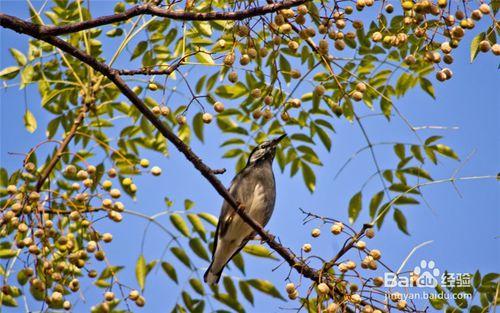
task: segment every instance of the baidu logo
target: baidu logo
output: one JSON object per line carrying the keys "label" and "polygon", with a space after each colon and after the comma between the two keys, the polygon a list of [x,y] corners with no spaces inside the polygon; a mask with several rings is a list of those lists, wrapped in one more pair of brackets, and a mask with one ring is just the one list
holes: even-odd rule
{"label": "baidu logo", "polygon": [[438,279],[440,276],[440,270],[435,267],[435,262],[431,260],[428,263],[425,259],[420,262],[420,266],[415,266],[412,277],[411,276],[411,281],[414,286],[421,287],[436,287],[438,283]]}
{"label": "baidu logo", "polygon": [[389,288],[398,287],[436,287],[440,281],[440,276],[441,272],[436,266],[435,262],[431,260],[430,261],[422,260],[419,265],[420,266],[415,266],[409,277],[405,275],[399,275],[395,273],[387,272],[384,275],[384,286]]}

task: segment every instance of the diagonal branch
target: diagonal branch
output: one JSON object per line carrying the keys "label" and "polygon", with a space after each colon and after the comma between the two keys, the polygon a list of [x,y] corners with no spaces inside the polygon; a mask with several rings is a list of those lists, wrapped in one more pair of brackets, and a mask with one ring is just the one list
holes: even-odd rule
{"label": "diagonal branch", "polygon": [[55,36],[65,34],[72,33],[114,23],[126,21],[136,16],[145,15],[157,16],[175,20],[190,21],[230,20],[241,20],[270,13],[300,5],[309,0],[290,0],[251,8],[243,10],[231,12],[208,12],[204,13],[196,12],[176,11],[169,9],[163,9],[150,3],[135,6],[122,13],[104,16],[89,20],[61,26],[46,26],[36,25],[39,34]]}
{"label": "diagonal branch", "polygon": [[39,192],[52,171],[57,164],[63,154],[64,150],[65,150],[73,138],[83,121],[88,110],[88,105],[84,104],[74,122],[71,128],[65,137],[61,144],[52,157],[48,164],[41,173],[40,177],[37,182],[36,186],[36,190]]}
{"label": "diagonal branch", "polygon": [[171,131],[151,112],[140,98],[128,86],[119,75],[117,71],[111,68],[107,65],[98,61],[93,57],[72,46],[63,40],[54,36],[49,36],[40,32],[40,26],[23,20],[16,17],[0,13],[0,26],[1,26],[46,42],[56,47],[69,54],[90,66],[112,81],[116,86],[150,122],[154,125],[157,130],[177,148],[210,183],[214,188],[246,223],[274,250],[292,267],[302,275],[317,282],[320,278],[318,272],[297,258],[296,255],[276,241],[274,236],[267,232],[244,211],[244,207],[240,205],[236,199],[231,195],[218,178],[214,175],[214,171],[210,168],[179,138]]}

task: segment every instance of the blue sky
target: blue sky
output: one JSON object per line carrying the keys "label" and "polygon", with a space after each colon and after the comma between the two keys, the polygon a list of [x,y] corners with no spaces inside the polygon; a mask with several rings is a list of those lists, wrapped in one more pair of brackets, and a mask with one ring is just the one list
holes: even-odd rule
{"label": "blue sky", "polygon": [[[423,259],[435,261],[438,268],[452,272],[474,272],[478,269],[485,273],[499,270],[500,248],[499,240],[500,204],[498,183],[491,179],[457,183],[463,197],[459,196],[450,184],[433,185],[424,189],[424,194],[431,208],[421,205],[404,208],[411,236],[402,235],[391,218],[387,219],[380,233],[369,242],[369,247],[382,250],[385,263],[397,268],[413,247],[428,240],[434,241],[416,252],[407,264],[409,270]],[[490,54],[479,55],[473,64],[469,63],[468,45],[464,45],[455,52],[454,77],[445,83],[435,82],[437,99],[433,100],[417,88],[394,103],[415,126],[457,126],[458,130],[421,131],[422,138],[436,134],[445,136],[443,142],[453,147],[463,161],[473,150],[473,155],[458,176],[495,175],[499,170],[500,151],[499,100],[498,60]],[[323,235],[317,240],[308,236],[314,224],[303,225],[299,208],[347,221],[347,205],[350,198],[375,170],[368,150],[357,157],[335,181],[334,176],[344,162],[357,150],[366,145],[358,126],[342,121],[335,125],[337,133],[332,137],[333,145],[331,154],[319,147],[319,154],[324,166],[317,171],[317,188],[314,194],[308,193],[299,174],[293,179],[275,169],[278,196],[274,215],[267,227],[285,244],[297,252],[305,241],[312,243],[314,251],[325,257],[332,256],[344,242],[329,235],[326,227],[322,227]],[[214,190],[184,158],[171,147],[168,159],[156,154],[146,153],[152,164],[161,165],[164,175],[154,178],[148,175],[134,179],[139,187],[138,200],[130,204],[129,208],[151,215],[165,209],[163,199],[166,195],[174,201],[174,207],[182,208],[183,199],[188,198],[196,202],[195,211],[218,215],[222,201]],[[51,118],[41,109],[36,87],[31,85],[26,92],[11,88],[1,90],[0,162],[2,167],[13,170],[21,166],[21,157],[7,154],[11,152],[25,152],[44,138],[45,125]],[[120,224],[109,225],[115,238],[107,250],[113,263],[130,266],[121,276],[124,281],[135,286],[133,267],[139,254],[145,221],[127,215],[125,221]],[[179,297],[177,289],[160,270],[152,273],[148,278],[146,290],[147,305],[143,312],[166,312]],[[220,135],[214,124],[207,128],[205,145],[194,140],[192,149],[209,164],[217,168],[225,167],[229,172],[219,177],[226,185],[234,174],[234,161],[220,158],[223,152],[218,147],[226,137]],[[369,118],[364,122],[373,142],[389,141],[415,142],[415,138],[397,117],[389,124],[381,118]],[[284,266],[273,272],[278,263],[247,256],[246,260],[248,277],[264,277],[273,280],[281,291],[289,268]],[[25,52],[28,38],[1,28],[0,33],[0,64],[2,69],[14,62],[7,50],[11,46]],[[168,238],[156,227],[150,226],[144,252],[147,259],[160,258]],[[280,312],[279,307],[293,307],[297,305],[259,296],[253,312]],[[450,177],[459,163],[444,159],[439,166],[426,167],[435,179]],[[26,102],[37,118],[39,127],[34,134],[29,134],[21,124]],[[1,12],[26,17],[25,3],[21,1],[2,1]],[[375,147],[382,168],[394,165],[396,161],[390,146]],[[374,179],[366,190],[370,195],[380,189],[378,180]],[[96,2],[95,8],[103,7],[101,12],[111,12],[110,2]],[[369,218],[365,208],[354,228],[358,228]],[[91,300],[99,294],[93,289],[86,296]],[[116,65],[127,67],[127,57]],[[76,312],[84,311],[86,305],[78,305]],[[168,216],[159,221],[168,226]],[[199,266],[207,266],[202,260],[196,259]],[[238,271],[231,271],[230,275],[239,275]]]}

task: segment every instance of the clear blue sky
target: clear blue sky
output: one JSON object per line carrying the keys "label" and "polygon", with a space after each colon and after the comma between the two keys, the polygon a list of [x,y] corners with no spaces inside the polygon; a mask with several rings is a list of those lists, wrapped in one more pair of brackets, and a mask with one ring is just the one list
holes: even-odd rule
{"label": "clear blue sky", "polygon": [[[411,267],[417,265],[421,259],[434,260],[440,269],[452,272],[499,271],[499,245],[500,200],[498,183],[490,180],[458,183],[463,198],[459,197],[450,184],[434,185],[423,190],[431,209],[422,204],[404,208],[411,236],[406,236],[399,231],[391,218],[387,218],[381,232],[368,244],[383,251],[385,263],[397,268],[413,246],[429,240],[434,242],[419,250],[407,264]],[[451,145],[463,160],[472,150],[476,151],[458,176],[483,175],[495,175],[500,169],[500,127],[498,61],[491,54],[480,55],[473,64],[469,64],[469,48],[465,45],[455,52],[454,77],[445,83],[435,83],[437,99],[433,100],[417,88],[395,103],[415,126],[458,126],[459,130],[433,131],[421,131],[424,138],[431,134],[445,135],[444,143]],[[317,171],[317,191],[311,195],[306,189],[299,174],[293,178],[276,170],[278,194],[275,213],[267,227],[286,245],[297,251],[306,242],[312,242],[314,251],[325,257],[333,255],[343,242],[329,235],[325,227],[323,236],[313,240],[309,235],[312,225],[301,226],[300,208],[347,221],[347,205],[350,198],[375,170],[369,152],[362,153],[336,181],[334,175],[351,154],[366,144],[358,127],[343,120],[335,125],[337,132],[332,138],[333,146],[331,154],[319,148],[319,154],[324,166]],[[178,152],[172,148],[168,159],[156,154],[148,154],[153,164],[161,165],[164,174],[156,179],[148,175],[135,179],[139,187],[138,200],[129,204],[129,208],[151,215],[165,209],[163,198],[168,195],[181,210],[183,200],[188,197],[196,202],[195,211],[206,211],[218,216],[221,200],[212,188]],[[50,119],[47,112],[41,110],[36,86],[30,86],[26,92],[11,88],[0,90],[1,113],[0,160],[2,167],[13,170],[21,166],[21,157],[7,154],[11,152],[25,152],[44,138],[45,126]],[[112,263],[130,266],[120,276],[123,281],[133,286],[135,282],[133,267],[139,253],[145,221],[127,215],[121,224],[110,226],[116,240],[107,249]],[[146,291],[147,305],[143,312],[166,312],[180,296],[178,290],[161,271],[155,271],[148,277]],[[192,149],[209,164],[217,168],[226,167],[229,171],[220,177],[227,185],[234,174],[234,161],[221,158],[223,151],[217,147],[225,139],[212,124],[208,129],[205,144],[194,141]],[[364,121],[373,142],[388,141],[415,142],[414,137],[397,117],[389,124],[382,119],[372,118]],[[270,271],[279,263],[248,257],[246,259],[248,277],[264,277],[273,280],[281,291],[289,268],[284,266],[276,271]],[[28,38],[1,28],[0,68],[4,68],[14,62],[7,50],[11,46],[25,52]],[[147,237],[145,253],[147,259],[160,258],[168,238],[155,227],[151,226]],[[293,307],[297,305],[259,296],[253,312],[280,312],[279,307]],[[440,165],[426,167],[435,179],[450,177],[459,163],[445,160]],[[39,126],[35,134],[28,134],[22,123],[26,95],[29,110],[34,112]],[[1,1],[1,12],[25,17],[27,10],[23,1]],[[376,147],[376,152],[382,168],[395,165],[392,147]],[[113,1],[92,3],[99,14],[110,13]],[[378,180],[374,179],[366,190],[369,195],[380,189]],[[356,228],[369,219],[365,208],[358,220]],[[107,52],[114,48],[113,42],[103,41]],[[88,304],[79,304],[75,312],[84,311]],[[116,67],[129,66],[125,57]],[[92,297],[97,295],[94,290],[86,294],[92,304]],[[202,260],[196,259],[198,266],[207,266]],[[168,225],[168,218],[164,217],[161,222]],[[231,275],[239,275],[238,271],[232,271]]]}

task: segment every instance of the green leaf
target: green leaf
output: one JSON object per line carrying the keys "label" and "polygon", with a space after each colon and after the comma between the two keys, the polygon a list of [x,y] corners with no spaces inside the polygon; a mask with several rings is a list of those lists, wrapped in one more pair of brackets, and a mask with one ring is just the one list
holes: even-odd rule
{"label": "green leaf", "polygon": [[190,236],[190,231],[185,221],[180,214],[174,213],[170,215],[170,220],[174,227],[185,236],[188,237]]}
{"label": "green leaf", "polygon": [[192,126],[195,134],[198,139],[202,142],[204,142],[204,124],[202,118],[203,113],[197,113],[194,117]]}
{"label": "green leaf", "polygon": [[383,113],[386,117],[388,120],[390,117],[391,113],[393,104],[389,97],[389,95],[384,94],[384,98],[383,96],[380,101],[380,106]]}
{"label": "green leaf", "polygon": [[16,66],[12,66],[6,68],[1,71],[0,72],[0,78],[7,80],[12,79],[12,78],[16,77],[20,70],[20,68]]}
{"label": "green leaf", "polygon": [[350,199],[348,210],[349,220],[351,224],[355,222],[358,217],[362,207],[362,195],[361,191],[357,193]]}
{"label": "green leaf", "polygon": [[193,278],[192,277],[189,281],[189,283],[193,289],[194,290],[199,294],[203,296],[204,294],[205,296],[205,291],[203,285],[200,280]]}
{"label": "green leaf", "polygon": [[422,163],[424,163],[424,159],[421,151],[420,146],[416,145],[412,145],[410,149],[412,153],[413,156]]}
{"label": "green leaf", "polygon": [[258,290],[275,298],[278,298],[284,300],[284,299],[276,288],[270,281],[261,279],[251,279],[246,281],[249,285]]}
{"label": "green leaf", "polygon": [[9,50],[12,55],[15,59],[19,66],[25,66],[27,62],[27,58],[26,57],[23,53],[16,49],[12,48],[9,49]]}
{"label": "green leaf", "polygon": [[164,271],[169,277],[171,279],[176,283],[178,283],[178,280],[176,271],[174,267],[169,263],[164,261],[164,262],[161,263],[161,266]]}
{"label": "green leaf", "polygon": [[397,192],[419,194],[419,191],[416,189],[412,189],[412,187],[405,184],[401,184],[397,183],[396,184],[392,184],[389,188],[389,190]]}
{"label": "green leaf", "polygon": [[130,60],[132,60],[138,57],[143,54],[146,50],[148,46],[148,43],[145,41],[140,41],[136,46],[133,52]]}
{"label": "green leaf", "polygon": [[193,238],[189,241],[189,245],[190,247],[197,256],[207,261],[210,261],[208,254],[206,251],[202,242],[199,238]]}
{"label": "green leaf", "polygon": [[278,258],[272,255],[272,251],[271,251],[264,246],[262,245],[255,245],[247,244],[243,249],[244,252],[251,255],[264,258],[269,258],[271,259],[278,260]]}
{"label": "green leaf", "polygon": [[27,283],[30,277],[28,277],[26,271],[22,270],[20,270],[17,275],[17,280],[20,285],[23,286]]}
{"label": "green leaf", "polygon": [[421,78],[419,79],[421,88],[434,99],[435,99],[435,93],[434,88],[432,85],[431,81],[423,77],[419,77]]}
{"label": "green leaf", "polygon": [[316,129],[319,137],[322,142],[327,150],[330,151],[331,149],[332,143],[330,138],[328,134],[322,128],[318,127]]}
{"label": "green leaf", "polygon": [[433,148],[429,147],[425,146],[427,147],[424,147],[424,150],[428,158],[435,164],[437,164],[437,159],[435,154]]}
{"label": "green leaf", "polygon": [[145,280],[147,272],[146,263],[146,261],[143,255],[141,254],[138,259],[136,263],[135,269],[136,279],[141,290],[144,290],[145,284]]}
{"label": "green leaf", "polygon": [[232,261],[239,270],[244,274],[245,274],[245,265],[244,260],[241,253],[239,253],[233,257]]}
{"label": "green leaf", "polygon": [[[228,306],[235,310],[237,312],[244,312],[244,309],[240,303],[235,299],[228,294],[217,293],[213,295],[214,299],[215,299]],[[221,313],[224,312],[228,312],[226,311],[221,311]]]}
{"label": "green leaf", "polygon": [[249,284],[242,280],[240,280],[238,284],[241,292],[247,301],[251,303],[253,306],[254,302],[254,299],[253,294],[249,286]]}
{"label": "green leaf", "polygon": [[311,193],[313,193],[315,189],[316,179],[315,173],[309,165],[303,162],[301,164],[303,178],[306,185],[308,189]]}
{"label": "green leaf", "polygon": [[401,160],[405,159],[405,146],[403,144],[399,144],[399,143],[394,145],[394,149],[395,153]]}
{"label": "green leaf", "polygon": [[179,247],[172,247],[170,250],[186,267],[191,268],[191,263],[189,258],[185,251],[181,248]]}
{"label": "green leaf", "polygon": [[395,199],[394,204],[402,205],[409,204],[419,204],[419,201],[413,198],[404,196],[399,196]]}
{"label": "green leaf", "polygon": [[194,229],[205,242],[206,240],[206,230],[201,220],[198,215],[189,213],[187,216],[187,217]]}
{"label": "green leaf", "polygon": [[481,275],[479,271],[476,271],[476,272],[473,277],[473,285],[475,289],[476,287],[476,289],[480,286],[481,282]]}
{"label": "green leaf", "polygon": [[301,133],[297,133],[290,136],[290,139],[293,140],[301,141],[309,143],[314,144],[314,141],[308,136],[304,134]]}
{"label": "green leaf", "polygon": [[111,277],[116,274],[124,268],[123,266],[108,266],[103,270],[98,278],[98,279],[103,280],[107,279]]}
{"label": "green leaf", "polygon": [[185,199],[184,202],[184,207],[186,211],[187,211],[193,208],[195,204],[192,200],[188,199]]}
{"label": "green leaf", "polygon": [[33,133],[37,128],[37,123],[36,119],[31,111],[27,109],[25,112],[24,117],[23,117],[25,128],[29,131],[27,132]]}
{"label": "green leaf", "polygon": [[222,98],[231,99],[235,99],[243,96],[248,93],[248,91],[246,87],[240,82],[237,83],[233,85],[222,85],[216,88],[215,93],[217,95]]}
{"label": "green leaf", "polygon": [[209,65],[215,64],[215,63],[212,57],[209,53],[206,53],[206,50],[202,49],[200,49],[201,52],[195,54],[196,59],[201,63],[204,64],[211,64]]}
{"label": "green leaf", "polygon": [[212,28],[209,22],[205,21],[196,21],[192,23],[194,27],[198,30],[198,32],[206,36],[210,37],[212,34]]}
{"label": "green leaf", "polygon": [[0,249],[0,259],[9,259],[16,256],[17,255],[17,251],[8,249]]}
{"label": "green leaf", "polygon": [[470,46],[470,62],[472,63],[477,56],[479,51],[479,44],[485,37],[485,33],[483,32],[481,33],[480,33],[472,39]]}
{"label": "green leaf", "polygon": [[50,139],[51,138],[54,136],[59,126],[61,119],[61,117],[57,117],[49,122],[47,126],[46,136]]}
{"label": "green leaf", "polygon": [[431,136],[427,138],[424,143],[426,146],[429,145],[434,142],[442,138],[442,136]]}
{"label": "green leaf", "polygon": [[231,278],[227,276],[226,275],[223,279],[223,284],[225,289],[230,296],[236,299],[237,297],[237,291],[235,286]]}
{"label": "green leaf", "polygon": [[1,304],[7,307],[17,307],[18,305],[17,301],[12,297],[13,296],[3,294],[0,296],[1,302]]}
{"label": "green leaf", "polygon": [[20,89],[21,89],[25,88],[28,84],[32,82],[34,74],[35,74],[34,69],[32,65],[28,65],[26,66],[25,66],[21,73],[21,82]]}
{"label": "green leaf", "polygon": [[410,167],[401,170],[402,172],[407,173],[411,175],[427,179],[427,180],[431,181],[433,180],[429,173],[423,169],[418,167]]}
{"label": "green leaf", "polygon": [[396,222],[399,229],[404,233],[408,235],[409,235],[407,228],[407,223],[406,219],[404,215],[399,209],[396,209],[395,208],[393,217]]}
{"label": "green leaf", "polygon": [[381,191],[374,195],[370,201],[369,208],[369,213],[371,218],[374,218],[377,210],[380,205],[380,204],[384,197],[384,191]]}
{"label": "green leaf", "polygon": [[434,146],[433,146],[437,152],[443,155],[456,160],[460,160],[458,156],[450,147],[443,144],[438,144]]}
{"label": "green leaf", "polygon": [[198,216],[208,222],[214,226],[217,226],[218,220],[218,218],[212,214],[203,212],[204,213],[198,213]]}
{"label": "green leaf", "polygon": [[445,300],[438,297],[429,297],[429,301],[433,307],[437,310],[442,310],[446,302]]}

